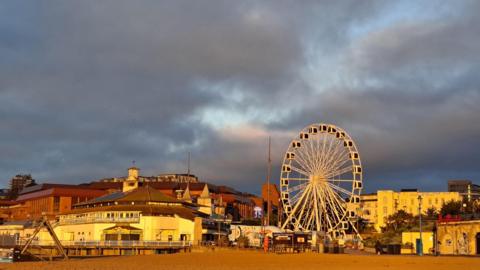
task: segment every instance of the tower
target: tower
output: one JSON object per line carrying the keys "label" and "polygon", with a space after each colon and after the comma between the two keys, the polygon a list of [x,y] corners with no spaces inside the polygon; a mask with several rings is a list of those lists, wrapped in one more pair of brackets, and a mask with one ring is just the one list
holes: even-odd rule
{"label": "tower", "polygon": [[212,199],[211,199],[209,191],[208,186],[209,185],[205,184],[201,194],[200,195],[197,200],[197,204],[200,204],[199,211],[209,215],[213,214],[212,213]]}
{"label": "tower", "polygon": [[138,182],[139,170],[137,167],[133,166],[128,169],[128,174],[127,179],[123,182],[123,186],[122,190],[123,192],[127,192],[134,189],[138,188]]}
{"label": "tower", "polygon": [[187,202],[191,203],[192,201],[192,200],[190,192],[189,185],[187,182],[187,186],[183,194],[181,199],[186,202]]}

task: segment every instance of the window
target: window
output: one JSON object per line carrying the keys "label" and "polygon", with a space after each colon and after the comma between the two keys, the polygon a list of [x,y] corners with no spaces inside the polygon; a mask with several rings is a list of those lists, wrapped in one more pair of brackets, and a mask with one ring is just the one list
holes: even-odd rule
{"label": "window", "polygon": [[53,211],[55,212],[59,212],[60,208],[60,197],[56,196],[53,199]]}

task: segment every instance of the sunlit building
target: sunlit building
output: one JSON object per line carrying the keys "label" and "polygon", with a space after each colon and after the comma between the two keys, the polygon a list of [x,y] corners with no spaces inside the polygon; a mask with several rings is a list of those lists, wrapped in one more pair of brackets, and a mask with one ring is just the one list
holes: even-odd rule
{"label": "sunlit building", "polygon": [[456,221],[450,221],[446,220],[438,223],[437,226],[438,249],[441,255],[473,255],[480,256],[480,220]]}
{"label": "sunlit building", "polygon": [[462,199],[461,195],[457,192],[420,192],[416,189],[404,189],[399,192],[396,192],[392,190],[380,190],[373,194],[366,194],[361,196],[360,206],[358,210],[358,215],[372,225],[379,232],[385,225],[386,218],[400,210],[402,210],[413,215],[418,215],[420,203],[422,213],[425,214],[429,208],[434,209],[438,212],[444,203],[453,200],[457,201]]}
{"label": "sunlit building", "polygon": [[36,219],[40,218],[43,215],[47,215],[50,219],[54,219],[57,215],[65,212],[71,210],[74,204],[87,201],[106,194],[107,192],[103,190],[94,189],[87,187],[75,185],[53,184],[41,184],[25,188],[19,195],[16,201],[18,206],[11,206],[12,214],[11,220]]}
{"label": "sunlit building", "polygon": [[469,202],[480,199],[480,185],[473,184],[472,181],[468,180],[451,180],[449,181],[448,182],[448,191],[455,192],[459,192],[461,196],[462,196],[464,201],[468,201]]}
{"label": "sunlit building", "polygon": [[[214,205],[207,184],[196,198],[194,203],[188,186],[174,197],[167,195],[151,186],[147,183],[138,181],[138,168],[131,167],[127,178],[122,183],[122,190],[106,194],[92,199],[82,200],[67,211],[62,211],[56,215],[56,219],[51,221],[53,230],[64,247],[70,252],[74,252],[79,246],[96,254],[109,255],[121,255],[128,251],[137,254],[147,254],[146,252],[156,252],[161,248],[182,247],[199,244],[205,241],[217,241],[222,237],[227,240],[230,221],[226,216],[217,214],[219,207]],[[0,226],[0,234],[7,235],[16,234],[14,238],[23,241],[30,237],[35,229],[31,224],[24,225],[11,222]],[[52,245],[52,239],[47,230],[43,230],[33,239],[37,245]],[[101,248],[100,252],[97,247]]]}

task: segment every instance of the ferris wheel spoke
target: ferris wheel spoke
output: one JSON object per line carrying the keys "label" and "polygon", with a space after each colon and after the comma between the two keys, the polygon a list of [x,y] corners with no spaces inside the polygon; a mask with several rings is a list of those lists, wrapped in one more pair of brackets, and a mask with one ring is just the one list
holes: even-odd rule
{"label": "ferris wheel spoke", "polygon": [[314,163],[310,154],[308,149],[307,142],[309,140],[305,140],[304,143],[304,147],[298,148],[302,150],[298,150],[299,155],[303,161],[312,173],[315,171],[314,164]]}
{"label": "ferris wheel spoke", "polygon": [[302,196],[303,192],[299,192],[293,196],[292,197],[291,199],[292,205],[295,205],[300,198]]}
{"label": "ferris wheel spoke", "polygon": [[336,158],[332,160],[328,166],[328,170],[332,170],[342,166],[347,162],[351,160],[349,156],[349,152],[346,152],[343,148],[339,153]]}
{"label": "ferris wheel spoke", "polygon": [[330,182],[352,182],[355,180],[351,179],[338,179],[328,178],[327,181]]}
{"label": "ferris wheel spoke", "polygon": [[307,172],[313,170],[310,167],[310,166],[307,161],[305,161],[302,155],[301,156],[298,152],[294,152],[296,153],[296,158],[292,161],[291,165],[298,165],[300,168],[301,169]]}
{"label": "ferris wheel spoke", "polygon": [[350,161],[350,159],[345,157],[342,158],[342,159],[337,162],[333,163],[331,167],[330,168],[329,167],[327,171],[333,171],[337,170],[341,168],[349,161]]}
{"label": "ferris wheel spoke", "polygon": [[313,199],[307,198],[304,205],[305,208],[303,213],[299,215],[298,227],[304,230],[306,229],[305,226],[306,221],[307,217],[309,214],[310,204],[312,200]]}
{"label": "ferris wheel spoke", "polygon": [[302,167],[305,171],[309,171],[312,172],[313,170],[313,169],[310,164],[308,160],[309,159],[305,157],[303,151],[297,150],[295,150],[296,157],[295,160],[298,165]]}
{"label": "ferris wheel spoke", "polygon": [[302,201],[302,199],[309,191],[310,187],[311,186],[307,185],[306,189],[301,192],[299,192],[292,197],[291,202],[292,200],[292,205],[296,205],[295,206]]}
{"label": "ferris wheel spoke", "polygon": [[352,169],[349,165],[349,167],[347,167],[337,170],[331,172],[325,175],[326,178],[332,178],[336,176],[342,175],[351,171],[352,171]]}
{"label": "ferris wheel spoke", "polygon": [[310,200],[309,206],[307,210],[308,210],[306,214],[305,215],[305,221],[304,228],[306,228],[308,230],[312,230],[311,225],[311,218],[309,218],[314,216],[313,200],[314,199]]}
{"label": "ferris wheel spoke", "polygon": [[343,188],[328,182],[326,183],[332,188],[349,196],[352,196],[353,194],[353,193]]}
{"label": "ferris wheel spoke", "polygon": [[306,188],[309,183],[307,182],[300,184],[295,186],[290,189],[289,190],[290,193],[292,193]]}
{"label": "ferris wheel spoke", "polygon": [[326,190],[330,195],[329,197],[331,205],[337,210],[335,211],[334,212],[339,222],[343,220],[344,219],[340,217],[340,215],[343,216],[345,215],[345,211],[344,207],[341,206],[345,203],[342,203],[339,199],[339,197],[332,189],[328,188]]}
{"label": "ferris wheel spoke", "polygon": [[300,197],[300,199],[293,205],[295,205],[293,210],[292,211],[289,215],[287,219],[291,221],[294,216],[295,218],[295,214],[298,209],[302,203],[302,202],[306,195],[309,195],[311,191],[310,184],[305,191],[304,191]]}
{"label": "ferris wheel spoke", "polygon": [[331,210],[330,213],[331,213],[330,217],[331,216],[334,222],[332,223],[337,224],[341,221],[341,219],[338,212],[338,206],[332,197],[332,196],[327,190],[326,193],[326,202],[329,206]]}
{"label": "ferris wheel spoke", "polygon": [[298,168],[294,166],[290,165],[290,166],[292,170],[302,174],[305,175],[310,175],[310,173],[306,172],[307,171]]}
{"label": "ferris wheel spoke", "polygon": [[289,180],[296,181],[309,181],[310,179],[311,178],[299,177],[286,177],[282,179],[288,180],[291,181]]}
{"label": "ferris wheel spoke", "polygon": [[341,148],[337,141],[335,145],[334,144],[334,149],[329,156],[325,162],[324,165],[325,170],[327,170],[327,171],[336,165],[336,159],[341,158],[342,154],[345,152],[342,146]]}
{"label": "ferris wheel spoke", "polygon": [[[323,161],[325,157],[326,157],[324,153],[325,153],[326,141],[325,136],[326,135],[322,134],[318,136],[317,141],[319,149],[319,163],[318,163],[320,168],[322,168]],[[321,151],[320,148],[320,138],[322,138],[321,147]]]}
{"label": "ferris wheel spoke", "polygon": [[337,205],[338,205],[340,210],[343,215],[346,215],[346,208],[342,206],[346,203],[344,199],[340,196],[332,191],[333,196],[334,194],[333,198],[337,201]]}
{"label": "ferris wheel spoke", "polygon": [[[322,225],[325,229],[327,231],[331,228],[333,227],[332,223],[328,214],[328,208],[326,204],[326,200],[325,199],[321,199],[320,202],[323,209],[322,213],[323,221],[324,226]],[[326,196],[322,195],[318,190],[317,196],[320,198],[324,198]]]}
{"label": "ferris wheel spoke", "polygon": [[320,229],[320,215],[319,210],[318,201],[320,201],[318,195],[318,191],[316,185],[314,187],[314,201],[313,199],[314,204],[315,218],[316,222],[316,226],[315,226],[317,231],[321,230]]}
{"label": "ferris wheel spoke", "polygon": [[295,229],[296,227],[297,229],[301,222],[301,219],[304,217],[303,214],[305,210],[305,208],[310,201],[311,201],[310,198],[311,193],[309,192],[307,196],[306,196],[302,207],[298,215],[297,216],[297,220],[295,224]]}
{"label": "ferris wheel spoke", "polygon": [[313,211],[313,207],[309,208],[312,209],[312,211],[310,211],[310,213],[309,218],[305,226],[306,228],[311,230],[311,226],[313,219],[313,218],[315,215],[314,211]]}
{"label": "ferris wheel spoke", "polygon": [[333,139],[328,136],[327,138],[326,136],[326,140],[328,140],[328,146],[326,152],[324,154],[325,158],[323,164],[322,162],[322,167],[325,169],[327,162],[330,158],[332,154],[332,149]]}
{"label": "ferris wheel spoke", "polygon": [[316,155],[317,151],[315,151],[314,141],[313,139],[309,139],[308,141],[309,149],[309,153],[310,159],[312,163],[312,167],[314,171],[312,172],[317,172],[318,170],[318,164],[316,160]]}

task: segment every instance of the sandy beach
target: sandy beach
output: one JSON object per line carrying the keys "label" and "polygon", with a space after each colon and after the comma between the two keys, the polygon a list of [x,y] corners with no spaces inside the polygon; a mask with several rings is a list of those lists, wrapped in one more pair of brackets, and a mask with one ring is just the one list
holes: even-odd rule
{"label": "sandy beach", "polygon": [[371,270],[382,269],[438,270],[455,269],[467,270],[474,269],[480,269],[480,258],[470,257],[391,256],[336,254],[318,254],[314,253],[292,254],[276,254],[251,251],[222,250],[218,251],[184,253],[159,255],[112,257],[88,259],[72,259],[68,261],[40,262],[25,262],[0,264],[0,269],[31,270],[53,269],[60,270],[125,270],[154,269],[185,270],[196,269],[200,270],[219,269],[237,270],[235,269],[253,269],[265,270],[274,269],[299,269],[303,270],[314,269],[334,270],[339,269]]}

